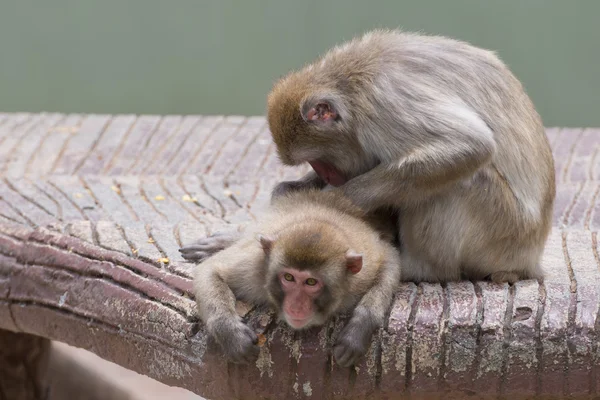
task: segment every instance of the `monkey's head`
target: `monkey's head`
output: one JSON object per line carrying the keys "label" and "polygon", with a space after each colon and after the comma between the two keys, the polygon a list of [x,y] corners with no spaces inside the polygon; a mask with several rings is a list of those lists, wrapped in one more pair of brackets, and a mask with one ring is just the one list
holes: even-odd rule
{"label": "monkey's head", "polygon": [[285,320],[292,328],[297,330],[323,324],[329,317],[338,312],[349,291],[350,279],[362,269],[363,256],[355,252],[347,246],[345,238],[333,227],[323,224],[317,228],[312,224],[294,226],[278,233],[276,237],[259,235],[259,240],[268,260],[268,270],[266,280],[266,290],[281,319]]}
{"label": "monkey's head", "polygon": [[319,76],[310,68],[289,75],[276,84],[268,97],[267,117],[269,126],[280,160],[286,165],[299,165],[307,161],[322,179],[333,186],[340,186],[350,179],[372,168],[363,164],[367,158],[355,134],[354,108],[349,80],[346,85],[334,85],[327,82],[336,82],[336,79]]}

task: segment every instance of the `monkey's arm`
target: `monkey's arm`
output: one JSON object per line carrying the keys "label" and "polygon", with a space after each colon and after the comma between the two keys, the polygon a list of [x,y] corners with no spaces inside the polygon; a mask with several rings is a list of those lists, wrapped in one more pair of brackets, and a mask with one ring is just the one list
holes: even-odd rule
{"label": "monkey's arm", "polygon": [[343,367],[348,367],[355,364],[368,350],[374,331],[384,325],[386,313],[392,301],[394,291],[400,279],[400,263],[398,254],[396,249],[390,246],[387,257],[379,272],[376,282],[362,298],[354,310],[351,319],[341,332],[334,348],[335,360]]}
{"label": "monkey's arm", "polygon": [[221,230],[217,231],[211,235],[200,239],[179,249],[182,256],[185,260],[198,263],[218,252],[228,248],[238,241],[242,236],[246,229],[246,225],[239,225],[233,229]]}
{"label": "monkey's arm", "polygon": [[[251,246],[249,241],[242,239],[243,243],[239,242],[235,245],[206,260],[204,264],[195,269],[194,283],[195,293],[199,316],[206,325],[207,331],[216,341],[230,360],[239,363],[250,362],[258,355],[257,336],[241,319],[235,309],[236,298],[243,297],[260,302],[261,298],[258,290],[264,286],[260,283],[261,269],[264,263],[264,254],[258,244]],[[244,286],[252,290],[256,288],[253,292],[244,293]]]}
{"label": "monkey's arm", "polygon": [[419,111],[422,118],[413,122],[412,131],[418,132],[421,144],[403,157],[384,162],[373,169],[352,179],[340,188],[348,196],[359,206],[368,211],[387,205],[404,205],[417,204],[442,191],[449,186],[472,175],[490,160],[496,149],[496,144],[491,130],[477,114],[469,108],[458,103],[432,105]]}
{"label": "monkey's arm", "polygon": [[274,199],[287,193],[293,191],[314,188],[318,189],[322,189],[326,186],[326,182],[321,179],[314,171],[310,171],[310,172],[300,179],[296,181],[287,181],[281,182],[275,186],[272,192],[271,199]]}

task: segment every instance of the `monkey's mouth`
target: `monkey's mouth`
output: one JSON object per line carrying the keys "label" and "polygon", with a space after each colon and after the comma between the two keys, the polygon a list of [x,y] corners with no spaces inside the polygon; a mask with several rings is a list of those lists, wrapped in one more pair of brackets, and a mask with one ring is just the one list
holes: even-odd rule
{"label": "monkey's mouth", "polygon": [[327,163],[320,161],[309,161],[309,163],[317,175],[328,184],[335,187],[338,187],[346,183],[347,180],[343,174],[333,166]]}

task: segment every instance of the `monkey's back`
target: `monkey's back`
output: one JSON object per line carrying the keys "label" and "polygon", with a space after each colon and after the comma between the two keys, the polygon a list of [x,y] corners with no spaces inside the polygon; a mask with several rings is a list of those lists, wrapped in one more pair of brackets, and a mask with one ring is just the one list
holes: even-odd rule
{"label": "monkey's back", "polygon": [[[520,82],[500,59],[492,52],[455,39],[394,31],[381,30],[368,33],[329,51],[320,60],[308,67],[312,78],[326,82],[335,79],[346,82],[344,89],[349,93],[366,93],[363,89],[366,85],[373,87],[369,98],[351,97],[347,99],[353,106],[357,135],[363,135],[363,142],[378,140],[372,137],[375,132],[389,131],[389,122],[394,120],[404,129],[402,140],[420,136],[418,118],[421,109],[434,106],[436,100],[441,99],[457,106],[465,105],[475,111],[491,130],[497,146],[490,165],[483,168],[488,175],[498,177],[509,186],[523,211],[522,215],[529,221],[550,221],[555,193],[555,178],[553,157],[540,117]],[[388,137],[379,139],[382,148],[395,145],[402,152],[401,138]],[[377,125],[383,120],[388,126]],[[411,126],[416,130],[410,133]]]}

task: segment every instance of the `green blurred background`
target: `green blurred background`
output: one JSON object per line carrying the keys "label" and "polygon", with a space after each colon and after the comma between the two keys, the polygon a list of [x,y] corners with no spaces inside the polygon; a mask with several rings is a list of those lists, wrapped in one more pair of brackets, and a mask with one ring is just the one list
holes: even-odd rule
{"label": "green blurred background", "polygon": [[266,96],[274,80],[289,70],[308,62],[334,44],[374,27],[395,27],[453,36],[497,51],[526,86],[547,126],[600,126],[599,94],[600,90],[600,0],[331,0],[215,0],[211,1],[195,0],[0,0],[0,110],[121,113],[234,114],[251,115],[264,114]]}

